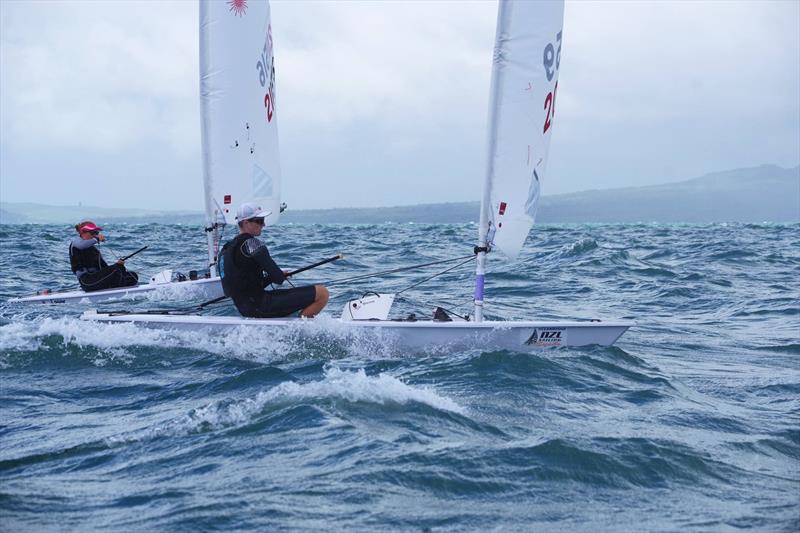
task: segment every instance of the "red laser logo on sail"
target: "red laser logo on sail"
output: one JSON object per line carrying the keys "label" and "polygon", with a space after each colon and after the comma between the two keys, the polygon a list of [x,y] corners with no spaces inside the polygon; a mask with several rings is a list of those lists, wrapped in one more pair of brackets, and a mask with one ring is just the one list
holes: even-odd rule
{"label": "red laser logo on sail", "polygon": [[230,7],[229,11],[233,12],[235,15],[240,17],[244,15],[247,9],[247,0],[228,0],[228,4]]}

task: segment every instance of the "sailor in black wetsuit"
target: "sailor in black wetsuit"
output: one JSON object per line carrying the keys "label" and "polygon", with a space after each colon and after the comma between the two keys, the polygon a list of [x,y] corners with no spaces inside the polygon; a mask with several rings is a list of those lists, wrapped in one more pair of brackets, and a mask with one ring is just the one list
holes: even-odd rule
{"label": "sailor in black wetsuit", "polygon": [[69,248],[69,253],[72,271],[77,276],[80,286],[84,291],[89,292],[112,288],[134,286],[138,284],[138,275],[134,272],[126,270],[122,259],[109,266],[103,259],[95,245],[106,240],[105,236],[100,233],[102,229],[90,221],[83,221],[75,226],[78,235],[71,240]]}
{"label": "sailor in black wetsuit", "polygon": [[285,274],[272,259],[265,244],[259,238],[264,226],[264,218],[271,213],[252,203],[245,203],[240,206],[236,217],[240,230],[240,234],[224,245],[220,253],[218,263],[224,294],[232,298],[239,312],[245,317],[266,318],[284,317],[300,311],[303,317],[312,317],[318,314],[327,304],[329,293],[323,285],[310,285],[287,289],[263,290],[270,284],[282,284],[286,279]]}

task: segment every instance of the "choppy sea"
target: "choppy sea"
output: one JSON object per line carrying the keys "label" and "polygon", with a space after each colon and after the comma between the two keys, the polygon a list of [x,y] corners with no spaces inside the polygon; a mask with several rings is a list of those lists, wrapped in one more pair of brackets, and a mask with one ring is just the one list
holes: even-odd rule
{"label": "choppy sea", "polygon": [[[537,225],[517,262],[489,258],[486,314],[493,319],[626,318],[638,323],[611,347],[552,348],[532,353],[484,350],[401,353],[325,335],[306,340],[241,331],[229,335],[176,333],[79,321],[80,305],[19,306],[6,303],[12,296],[75,285],[67,260],[68,226],[0,225],[0,529],[5,531],[88,530],[427,530],[585,530],[735,530],[796,531],[800,529],[800,225],[627,225]],[[265,239],[281,267],[299,267],[340,252],[347,258],[309,272],[306,280],[320,282],[469,254],[474,243],[475,225],[284,225],[268,229]],[[108,259],[150,245],[128,267],[146,277],[167,266],[185,272],[205,266],[205,240],[201,230],[186,225],[109,226],[103,253]],[[473,273],[471,264],[406,291],[395,313],[425,316],[439,303],[457,312],[470,312]],[[369,291],[398,291],[443,269],[440,265],[332,287],[332,300],[320,324],[339,314],[345,301]],[[186,306],[181,300],[97,305],[102,309]],[[225,304],[211,313],[233,313]]]}

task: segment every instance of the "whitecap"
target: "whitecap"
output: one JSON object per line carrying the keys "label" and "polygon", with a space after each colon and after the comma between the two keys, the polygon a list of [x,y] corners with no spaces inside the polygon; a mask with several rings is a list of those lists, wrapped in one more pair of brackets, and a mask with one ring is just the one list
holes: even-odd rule
{"label": "whitecap", "polygon": [[369,377],[364,370],[350,371],[330,367],[325,369],[323,380],[306,383],[284,382],[266,391],[259,392],[255,397],[236,400],[217,400],[192,410],[183,416],[147,429],[105,439],[109,447],[121,443],[184,435],[244,425],[255,419],[269,406],[279,406],[303,401],[335,399],[353,403],[365,402],[383,405],[391,404],[404,405],[414,402],[425,404],[437,410],[466,415],[466,409],[448,397],[441,395],[431,388],[410,385],[395,377],[384,373]]}

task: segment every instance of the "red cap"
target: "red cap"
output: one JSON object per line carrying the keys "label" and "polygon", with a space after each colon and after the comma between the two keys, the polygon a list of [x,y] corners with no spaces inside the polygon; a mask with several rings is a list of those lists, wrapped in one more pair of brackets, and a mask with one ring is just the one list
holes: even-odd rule
{"label": "red cap", "polygon": [[102,230],[102,228],[97,226],[93,223],[88,223],[83,226],[82,226],[80,231],[83,232],[87,232],[98,231]]}

